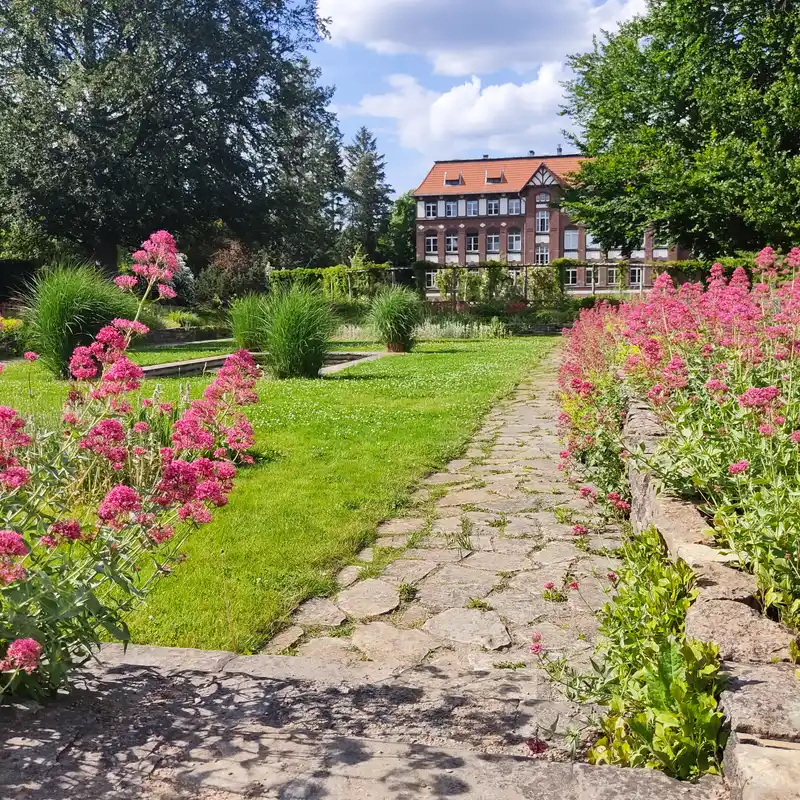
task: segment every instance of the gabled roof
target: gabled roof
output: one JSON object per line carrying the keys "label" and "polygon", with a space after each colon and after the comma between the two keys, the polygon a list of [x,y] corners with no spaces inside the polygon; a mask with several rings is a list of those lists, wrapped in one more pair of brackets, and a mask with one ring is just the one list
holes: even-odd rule
{"label": "gabled roof", "polygon": [[[561,183],[566,183],[570,174],[579,170],[583,157],[575,154],[550,156],[552,155],[502,158],[488,158],[447,161],[437,161],[419,187],[412,193],[416,196],[515,193],[521,191],[529,182],[540,167],[544,166]],[[461,183],[456,185],[445,185],[445,175],[449,180],[461,174]],[[496,178],[502,176],[502,182],[487,183],[487,178]]]}

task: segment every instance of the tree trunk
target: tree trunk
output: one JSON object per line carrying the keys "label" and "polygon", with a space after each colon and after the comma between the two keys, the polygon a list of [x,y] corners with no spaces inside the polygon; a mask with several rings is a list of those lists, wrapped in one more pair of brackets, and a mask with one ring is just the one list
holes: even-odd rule
{"label": "tree trunk", "polygon": [[97,240],[94,247],[94,257],[97,264],[104,272],[112,276],[117,274],[118,268],[118,243],[116,237],[108,236]]}

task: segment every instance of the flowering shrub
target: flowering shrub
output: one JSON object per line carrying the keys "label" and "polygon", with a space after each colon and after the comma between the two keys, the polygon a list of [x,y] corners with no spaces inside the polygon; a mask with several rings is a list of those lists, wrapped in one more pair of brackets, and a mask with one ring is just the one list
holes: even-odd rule
{"label": "flowering shrub", "polygon": [[16,356],[22,351],[23,345],[22,341],[24,324],[21,319],[0,317],[0,354],[7,356]]}
{"label": "flowering shrub", "polygon": [[[76,347],[68,365],[74,380],[64,408],[62,430],[54,431],[33,430],[13,407],[0,407],[0,636],[0,692],[25,690],[40,695],[54,690],[66,680],[71,670],[89,657],[102,632],[125,642],[129,639],[123,616],[160,575],[167,574],[179,556],[181,542],[194,525],[209,522],[214,508],[226,505],[238,462],[248,462],[254,434],[240,407],[254,402],[258,368],[245,350],[230,356],[202,397],[179,406],[139,395],[144,371],[125,356],[133,334],[147,332],[137,315],[132,319],[117,319],[100,330],[92,344]],[[153,235],[134,256],[134,279],[118,283],[131,292],[142,282],[140,308],[174,272],[177,252],[173,238],[163,231]]]}
{"label": "flowering shrub", "polygon": [[[619,397],[627,388],[649,401],[668,433],[662,445],[649,462],[673,491],[696,501],[711,520],[719,543],[736,554],[741,564],[757,575],[763,607],[776,609],[785,623],[800,625],[800,375],[800,249],[793,249],[783,260],[767,247],[756,259],[753,285],[741,267],[728,278],[719,264],[713,267],[707,286],[689,282],[677,288],[666,274],[659,277],[647,298],[624,305],[618,310],[602,308],[583,314],[570,341],[570,352],[561,375],[565,413],[562,420],[571,445],[566,468],[584,469],[600,487],[602,464],[620,480],[619,495],[624,496],[624,451],[617,423],[603,411],[610,406],[620,411]],[[597,351],[585,366],[579,362],[589,351],[580,345],[586,338],[595,342]],[[622,377],[613,387],[602,382],[613,378]],[[591,390],[577,383],[577,379],[592,382]]]}

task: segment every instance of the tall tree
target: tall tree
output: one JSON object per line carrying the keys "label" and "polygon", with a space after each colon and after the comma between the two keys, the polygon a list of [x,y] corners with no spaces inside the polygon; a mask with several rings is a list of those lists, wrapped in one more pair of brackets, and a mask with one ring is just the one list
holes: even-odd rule
{"label": "tall tree", "polygon": [[352,255],[357,245],[361,247],[366,257],[373,260],[377,259],[379,254],[378,242],[387,225],[392,189],[386,182],[385,169],[385,157],[378,152],[376,138],[366,127],[360,127],[351,143],[345,147],[345,179],[343,188],[344,204],[342,211],[343,225],[340,248],[344,258]]}
{"label": "tall tree", "polygon": [[604,245],[634,248],[646,227],[653,225],[662,236],[690,247],[698,254],[717,255],[768,244],[782,248],[800,240],[800,41],[800,6],[796,3],[752,0],[712,3],[689,0],[649,0],[646,13],[596,41],[591,52],[570,59],[576,77],[567,84],[568,101],[564,109],[578,125],[577,146],[594,160],[583,165],[574,190],[567,195],[567,211],[594,231]]}
{"label": "tall tree", "polygon": [[380,249],[383,255],[395,267],[408,267],[415,261],[416,255],[415,232],[417,204],[410,191],[398,196],[392,205],[385,234],[380,241]]}
{"label": "tall tree", "polygon": [[109,266],[114,263],[117,244],[133,244],[154,228],[165,227],[178,232],[201,228],[220,218],[232,229],[249,231],[265,217],[289,112],[308,100],[308,67],[301,53],[320,36],[315,0],[43,0],[34,4],[9,0],[0,5],[0,193],[6,214],[40,223],[48,235],[77,242]]}
{"label": "tall tree", "polygon": [[304,84],[298,88],[306,93],[306,100],[288,111],[286,123],[282,128],[286,136],[278,161],[279,167],[270,192],[270,210],[265,231],[268,237],[262,244],[273,266],[291,267],[328,266],[335,262],[338,234],[336,215],[336,199],[341,194],[344,175],[341,153],[341,136],[336,117],[327,109],[333,91],[318,87],[319,72],[309,67]]}

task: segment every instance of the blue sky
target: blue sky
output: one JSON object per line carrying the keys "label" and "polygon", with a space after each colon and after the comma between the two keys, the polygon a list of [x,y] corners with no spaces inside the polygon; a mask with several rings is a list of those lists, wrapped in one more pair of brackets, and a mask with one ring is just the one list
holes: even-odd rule
{"label": "blue sky", "polygon": [[532,149],[539,153],[553,153],[558,144],[567,144],[561,131],[569,122],[557,114],[563,98],[560,82],[568,77],[564,61],[567,54],[588,49],[592,35],[644,10],[645,0],[409,0],[318,0],[320,14],[330,19],[330,40],[319,45],[313,59],[323,70],[323,83],[337,86],[334,103],[346,141],[360,125],[366,125],[377,135],[379,147],[387,156],[387,178],[398,192],[417,187],[434,159],[479,156],[486,152],[494,156],[522,155]]}

